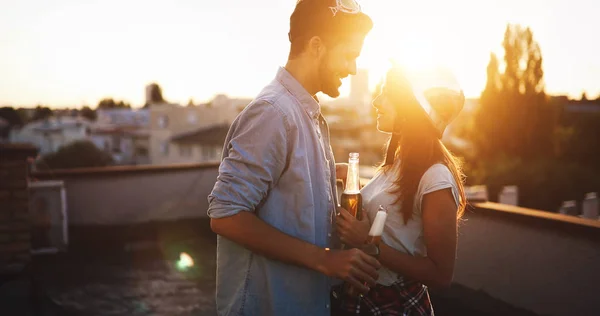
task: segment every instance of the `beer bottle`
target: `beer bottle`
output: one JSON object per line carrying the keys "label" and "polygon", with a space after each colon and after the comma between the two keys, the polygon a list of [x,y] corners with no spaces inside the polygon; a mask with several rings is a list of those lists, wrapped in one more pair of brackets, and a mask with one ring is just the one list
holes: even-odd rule
{"label": "beer bottle", "polygon": [[362,196],[360,192],[359,162],[359,153],[349,153],[349,164],[348,168],[345,188],[341,196],[341,206],[356,218],[360,220],[362,219]]}

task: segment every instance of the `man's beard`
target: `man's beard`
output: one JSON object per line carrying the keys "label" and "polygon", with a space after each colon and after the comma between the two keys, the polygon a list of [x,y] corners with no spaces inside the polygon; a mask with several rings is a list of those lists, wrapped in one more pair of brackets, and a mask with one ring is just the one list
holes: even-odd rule
{"label": "man's beard", "polygon": [[338,83],[339,76],[330,70],[326,61],[327,60],[326,55],[321,62],[319,66],[318,79],[320,83],[321,88],[321,92],[333,98],[337,98],[340,95]]}

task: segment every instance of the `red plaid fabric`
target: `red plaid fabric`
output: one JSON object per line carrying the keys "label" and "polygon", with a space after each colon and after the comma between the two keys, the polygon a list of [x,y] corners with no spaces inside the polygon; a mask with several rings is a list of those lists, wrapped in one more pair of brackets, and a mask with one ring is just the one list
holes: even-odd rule
{"label": "red plaid fabric", "polygon": [[414,316],[434,316],[434,312],[431,303],[428,291],[426,286],[417,282],[405,280],[400,280],[390,286],[385,286],[378,284],[370,290],[368,294],[358,298],[351,297],[345,294],[343,290],[343,284],[333,288],[331,298],[332,306],[331,315],[335,316],[352,315],[370,315],[385,316],[389,315]]}

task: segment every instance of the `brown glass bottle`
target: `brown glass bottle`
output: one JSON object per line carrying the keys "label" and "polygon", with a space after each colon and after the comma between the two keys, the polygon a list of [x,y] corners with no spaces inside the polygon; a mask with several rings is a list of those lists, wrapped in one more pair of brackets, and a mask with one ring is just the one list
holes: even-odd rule
{"label": "brown glass bottle", "polygon": [[341,206],[351,214],[358,219],[362,219],[362,196],[360,192],[359,162],[359,153],[349,153],[349,162],[346,180],[346,183],[344,191],[341,196]]}

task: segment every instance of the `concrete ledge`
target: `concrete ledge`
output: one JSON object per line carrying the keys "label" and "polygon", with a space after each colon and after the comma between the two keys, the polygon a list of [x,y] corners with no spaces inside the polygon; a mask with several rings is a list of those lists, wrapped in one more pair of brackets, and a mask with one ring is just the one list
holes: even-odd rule
{"label": "concrete ledge", "polygon": [[481,292],[515,307],[542,315],[568,316],[573,315],[597,315],[598,309],[596,302],[600,277],[600,232],[597,222],[588,219],[494,203],[472,203],[465,215],[459,229],[459,238],[454,280],[458,284],[474,291]]}
{"label": "concrete ledge", "polygon": [[159,173],[181,171],[196,170],[205,169],[218,168],[219,163],[213,162],[211,163],[177,164],[169,165],[155,165],[117,166],[99,167],[87,168],[65,169],[57,169],[46,171],[37,171],[30,173],[33,178],[44,180],[51,179],[59,179],[77,177],[93,177],[110,176],[124,174],[134,174]]}
{"label": "concrete ledge", "polygon": [[600,228],[600,220],[596,220],[581,218],[573,216],[526,208],[509,205],[490,202],[472,203],[472,205],[479,210],[488,210],[501,212],[511,214],[526,216],[557,222],[566,223],[596,228]]}

